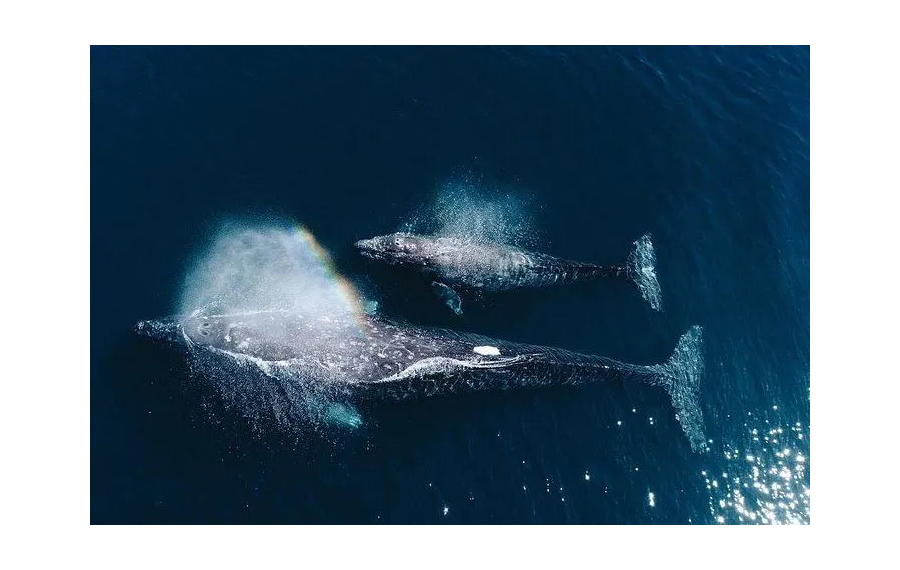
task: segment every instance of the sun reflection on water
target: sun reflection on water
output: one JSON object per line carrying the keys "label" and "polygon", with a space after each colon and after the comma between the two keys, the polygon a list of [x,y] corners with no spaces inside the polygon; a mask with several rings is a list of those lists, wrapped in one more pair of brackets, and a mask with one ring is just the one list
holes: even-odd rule
{"label": "sun reflection on water", "polygon": [[725,445],[723,456],[728,467],[722,473],[701,471],[709,494],[709,511],[714,520],[721,524],[747,523],[752,524],[810,524],[809,454],[808,433],[800,421],[791,426],[753,427],[746,423],[748,438],[744,450],[732,445]]}

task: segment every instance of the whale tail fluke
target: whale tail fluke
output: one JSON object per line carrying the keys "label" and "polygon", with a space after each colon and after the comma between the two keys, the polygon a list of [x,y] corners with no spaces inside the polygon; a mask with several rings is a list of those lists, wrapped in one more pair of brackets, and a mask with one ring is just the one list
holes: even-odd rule
{"label": "whale tail fluke", "polygon": [[661,289],[656,275],[655,264],[655,254],[650,234],[646,234],[635,241],[627,261],[627,273],[636,285],[644,298],[654,310],[661,311]]}
{"label": "whale tail fluke", "polygon": [[664,386],[670,394],[677,417],[694,451],[702,452],[707,450],[707,441],[704,431],[704,424],[699,402],[699,389],[704,370],[702,351],[702,327],[693,326],[681,336],[672,355],[666,363],[652,367],[661,378]]}

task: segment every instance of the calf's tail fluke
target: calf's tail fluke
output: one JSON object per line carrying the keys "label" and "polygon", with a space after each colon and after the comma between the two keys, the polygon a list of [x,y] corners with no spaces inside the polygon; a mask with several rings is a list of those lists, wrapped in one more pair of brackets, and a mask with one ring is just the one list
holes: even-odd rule
{"label": "calf's tail fluke", "polygon": [[699,402],[699,388],[704,369],[702,350],[702,327],[693,326],[681,336],[672,355],[666,363],[650,367],[658,374],[660,383],[669,393],[679,421],[694,451],[702,452],[707,450],[707,441],[704,431],[704,424]]}
{"label": "calf's tail fluke", "polygon": [[650,234],[646,234],[634,242],[627,263],[627,272],[638,288],[644,298],[654,310],[661,311],[661,292],[655,269],[655,255]]}

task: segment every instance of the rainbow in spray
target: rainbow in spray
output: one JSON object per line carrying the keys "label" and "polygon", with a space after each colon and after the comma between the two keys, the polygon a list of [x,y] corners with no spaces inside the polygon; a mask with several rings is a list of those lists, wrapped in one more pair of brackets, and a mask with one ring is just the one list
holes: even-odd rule
{"label": "rainbow in spray", "polygon": [[326,278],[333,282],[337,294],[350,312],[357,320],[361,327],[365,325],[365,314],[363,298],[353,284],[338,272],[329,252],[319,244],[314,235],[305,227],[299,224],[294,227],[301,241],[319,262],[319,268]]}
{"label": "rainbow in spray", "polygon": [[244,314],[266,311],[288,311],[328,321],[351,320],[362,333],[365,322],[364,301],[352,283],[339,274],[331,257],[306,227],[296,224],[278,227],[262,227],[228,222],[221,227],[209,245],[187,273],[182,289],[178,312],[185,315]]}

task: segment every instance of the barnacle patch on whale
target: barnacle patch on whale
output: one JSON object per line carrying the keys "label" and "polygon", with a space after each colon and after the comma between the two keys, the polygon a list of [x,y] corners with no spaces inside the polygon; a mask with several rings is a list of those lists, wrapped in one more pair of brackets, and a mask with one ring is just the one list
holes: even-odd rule
{"label": "barnacle patch on whale", "polygon": [[480,355],[487,356],[499,356],[500,352],[497,347],[485,345],[486,346],[477,346],[473,348],[474,352]]}

